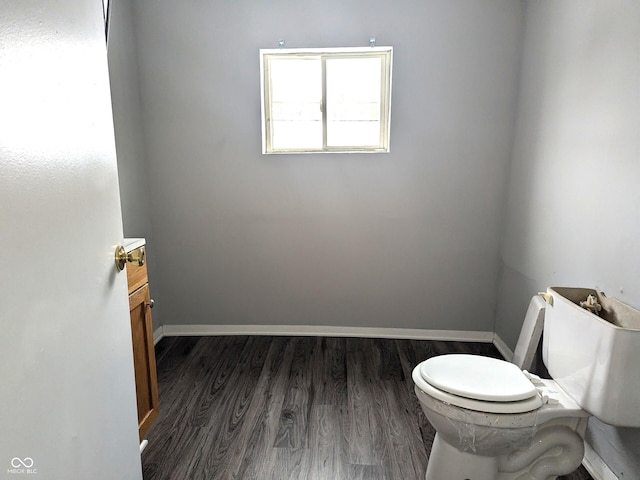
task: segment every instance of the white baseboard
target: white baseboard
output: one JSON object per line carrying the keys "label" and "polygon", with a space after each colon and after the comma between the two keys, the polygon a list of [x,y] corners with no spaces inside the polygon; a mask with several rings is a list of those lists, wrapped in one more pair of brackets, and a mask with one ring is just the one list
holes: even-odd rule
{"label": "white baseboard", "polygon": [[492,342],[497,349],[502,355],[505,360],[510,361],[513,359],[513,352],[502,339],[501,339],[499,335],[495,334],[493,336]]}
{"label": "white baseboard", "polygon": [[593,449],[589,444],[585,442],[585,451],[583,461],[583,465],[585,468],[595,480],[619,480],[619,476],[615,475],[602,459]]}
{"label": "white baseboard", "polygon": [[[283,325],[164,325],[159,335],[163,336],[211,336],[234,335],[262,335],[285,336],[322,336],[376,338],[391,338],[448,341],[470,341],[490,343],[494,340],[494,332],[477,331],[439,330],[392,328],[346,327],[334,326]],[[154,341],[157,334],[154,333]]]}
{"label": "white baseboard", "polygon": [[163,326],[158,327],[154,332],[153,334],[154,342],[154,346],[165,336],[163,332]]}

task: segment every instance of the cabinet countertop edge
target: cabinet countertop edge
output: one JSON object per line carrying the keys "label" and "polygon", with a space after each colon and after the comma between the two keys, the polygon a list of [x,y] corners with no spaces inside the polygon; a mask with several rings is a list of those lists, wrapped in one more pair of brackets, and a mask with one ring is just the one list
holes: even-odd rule
{"label": "cabinet countertop edge", "polygon": [[143,246],[145,246],[146,242],[145,238],[125,238],[123,244],[124,242],[125,251],[128,253],[134,250]]}

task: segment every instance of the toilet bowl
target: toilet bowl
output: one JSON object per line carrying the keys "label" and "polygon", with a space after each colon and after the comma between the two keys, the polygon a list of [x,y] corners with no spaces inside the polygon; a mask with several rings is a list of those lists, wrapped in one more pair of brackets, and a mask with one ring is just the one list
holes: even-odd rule
{"label": "toilet bowl", "polygon": [[[532,380],[514,365],[497,359],[470,355],[444,355],[421,362],[413,371],[416,395],[428,420],[437,432],[430,457],[426,476],[427,480],[463,479],[480,480],[543,479],[572,472],[582,461],[584,450],[582,437],[585,432],[589,414],[582,409],[551,380]],[[455,365],[452,369],[469,367],[470,377],[452,377],[452,383],[438,382],[442,389],[429,383],[430,372],[442,373],[448,360]],[[515,391],[493,397],[484,394],[482,386],[499,384],[503,381],[506,388],[514,385]],[[517,398],[508,400],[508,393]],[[505,366],[514,367],[510,372]]]}
{"label": "toilet bowl", "polygon": [[[512,363],[476,355],[445,355],[433,357],[418,364],[412,372],[416,395],[427,418],[436,431],[425,480],[549,480],[572,472],[581,464],[584,451],[583,439],[591,412],[579,401],[585,396],[567,391],[556,379],[541,379],[522,369],[530,367],[545,324],[545,341],[554,346],[553,351],[545,350],[545,363],[550,370],[547,358],[561,358],[563,363],[572,357],[584,359],[584,343],[574,351],[570,343],[576,327],[584,329],[584,325],[572,325],[573,316],[581,322],[586,315],[588,323],[597,321],[587,316],[592,312],[571,309],[565,302],[574,303],[558,293],[571,294],[575,289],[549,289],[546,296],[549,306],[540,294],[533,297],[527,311]],[[633,320],[613,336],[631,333],[622,343],[633,351],[640,346],[640,324],[640,312],[634,311]],[[581,389],[576,385],[584,380],[586,364],[582,361],[576,382],[564,367],[561,382],[568,383],[578,394],[590,387],[587,381]],[[592,392],[588,397],[597,405],[607,405],[601,398],[613,392]],[[557,329],[553,322],[561,324],[567,339],[549,338]],[[545,309],[553,309],[552,313],[545,320]],[[617,418],[624,418],[624,412],[616,412]],[[616,357],[624,356],[625,352],[616,351]],[[602,411],[603,416],[613,416],[607,411]],[[562,356],[555,352],[562,347]]]}

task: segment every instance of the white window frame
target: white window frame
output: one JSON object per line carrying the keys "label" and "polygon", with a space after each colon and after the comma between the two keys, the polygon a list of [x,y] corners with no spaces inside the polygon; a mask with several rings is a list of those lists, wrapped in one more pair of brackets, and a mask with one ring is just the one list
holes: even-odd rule
{"label": "white window frame", "polygon": [[[315,153],[384,153],[389,152],[391,109],[392,59],[393,47],[355,47],[349,48],[265,49],[260,49],[261,101],[262,135],[262,154]],[[327,145],[326,71],[326,58],[365,58],[377,57],[381,59],[380,144],[372,146],[336,146],[332,147]],[[298,56],[302,57],[317,56],[322,59],[322,116],[323,144],[321,149],[306,148],[284,149],[276,149],[272,148],[271,109],[271,86],[269,70],[270,58]]]}

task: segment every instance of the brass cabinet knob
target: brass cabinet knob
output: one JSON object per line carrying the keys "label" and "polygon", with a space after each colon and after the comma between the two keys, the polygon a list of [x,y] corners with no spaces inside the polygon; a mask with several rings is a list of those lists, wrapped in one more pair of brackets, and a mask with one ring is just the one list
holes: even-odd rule
{"label": "brass cabinet knob", "polygon": [[115,256],[115,261],[117,270],[121,271],[125,268],[126,262],[135,263],[139,266],[143,266],[146,258],[145,253],[145,247],[140,247],[131,251],[127,253],[124,246],[120,245],[116,247]]}

